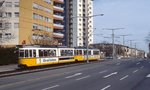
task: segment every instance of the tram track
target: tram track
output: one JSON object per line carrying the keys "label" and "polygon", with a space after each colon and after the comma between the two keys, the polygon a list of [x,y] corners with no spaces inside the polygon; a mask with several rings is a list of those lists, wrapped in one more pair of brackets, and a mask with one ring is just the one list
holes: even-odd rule
{"label": "tram track", "polygon": [[[6,77],[11,76],[18,75],[31,73],[44,71],[57,69],[62,68],[70,67],[74,66],[85,65],[88,63],[84,62],[79,62],[77,63],[69,63],[61,64],[60,66],[60,64],[49,66],[51,65],[47,66],[44,66],[31,68],[21,69],[17,68],[16,70],[8,71],[0,72],[0,79],[2,77]],[[99,62],[100,61],[93,61],[91,62],[87,64],[91,64]],[[102,59],[101,61],[103,61]]]}

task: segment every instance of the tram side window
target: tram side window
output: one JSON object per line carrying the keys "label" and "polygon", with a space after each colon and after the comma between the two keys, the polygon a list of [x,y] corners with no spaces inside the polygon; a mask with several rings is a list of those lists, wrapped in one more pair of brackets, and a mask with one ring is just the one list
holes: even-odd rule
{"label": "tram side window", "polygon": [[88,51],[88,54],[91,55],[91,51]]}
{"label": "tram side window", "polygon": [[73,50],[68,50],[67,55],[68,56],[73,56]]}
{"label": "tram side window", "polygon": [[30,56],[28,57],[32,57],[32,50],[29,50],[29,54]]}
{"label": "tram side window", "polygon": [[48,50],[44,50],[44,56],[47,57],[48,55]]}
{"label": "tram side window", "polygon": [[86,49],[85,51],[84,49],[84,55],[88,54],[87,53]]}
{"label": "tram side window", "polygon": [[82,50],[78,50],[78,55],[82,55]]}
{"label": "tram side window", "polygon": [[74,54],[77,55],[77,50],[74,50]]}
{"label": "tram side window", "polygon": [[61,50],[61,56],[65,56],[65,54],[64,50]]}
{"label": "tram side window", "polygon": [[44,53],[43,50],[39,50],[39,57],[44,57]]}
{"label": "tram side window", "polygon": [[73,56],[73,50],[61,50],[61,56]]}
{"label": "tram side window", "polygon": [[25,57],[28,57],[28,50],[25,50]]}
{"label": "tram side window", "polygon": [[33,57],[36,57],[36,50],[33,50]]}
{"label": "tram side window", "polygon": [[56,50],[50,50],[48,51],[49,55],[50,56],[56,56]]}
{"label": "tram side window", "polygon": [[24,57],[24,50],[20,50],[19,53],[19,57]]}
{"label": "tram side window", "polygon": [[71,56],[71,51],[70,50],[66,50],[66,54],[67,56]]}
{"label": "tram side window", "polygon": [[99,51],[93,51],[94,56],[95,55],[99,55]]}

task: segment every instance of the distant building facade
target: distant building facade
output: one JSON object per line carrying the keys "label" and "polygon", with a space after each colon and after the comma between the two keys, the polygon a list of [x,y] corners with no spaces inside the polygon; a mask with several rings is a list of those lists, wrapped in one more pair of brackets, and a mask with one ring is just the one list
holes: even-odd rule
{"label": "distant building facade", "polygon": [[[127,58],[133,57],[138,58],[145,58],[145,53],[146,55],[145,51],[136,49],[137,48],[131,48],[127,46],[124,46],[119,44],[115,44],[114,47],[115,45],[115,55],[116,57]],[[113,47],[113,44],[109,43],[97,43],[99,44],[94,44],[90,46],[100,49],[101,52],[105,53],[105,56],[108,57],[112,57],[113,50],[112,46]]]}

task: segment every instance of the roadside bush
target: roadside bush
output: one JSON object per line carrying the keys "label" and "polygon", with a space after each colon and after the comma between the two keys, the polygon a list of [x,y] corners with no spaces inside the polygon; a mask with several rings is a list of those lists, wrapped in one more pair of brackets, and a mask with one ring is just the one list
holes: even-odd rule
{"label": "roadside bush", "polygon": [[0,65],[14,64],[16,64],[18,60],[18,54],[13,52],[17,51],[16,50],[16,48],[15,47],[7,48],[0,47]]}

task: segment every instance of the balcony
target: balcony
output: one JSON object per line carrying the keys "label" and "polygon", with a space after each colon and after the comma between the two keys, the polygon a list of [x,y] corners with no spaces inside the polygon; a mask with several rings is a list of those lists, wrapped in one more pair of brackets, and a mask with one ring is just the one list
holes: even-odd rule
{"label": "balcony", "polygon": [[64,25],[58,24],[54,24],[54,29],[64,29]]}
{"label": "balcony", "polygon": [[52,15],[54,16],[54,20],[63,20],[65,18],[63,16],[57,15]]}
{"label": "balcony", "polygon": [[56,3],[64,4],[64,0],[54,0],[55,4]]}
{"label": "balcony", "polygon": [[53,33],[53,37],[56,38],[63,38],[64,36],[64,34],[60,33]]}
{"label": "balcony", "polygon": [[54,11],[63,12],[64,12],[64,8],[57,6],[53,6],[54,10]]}

